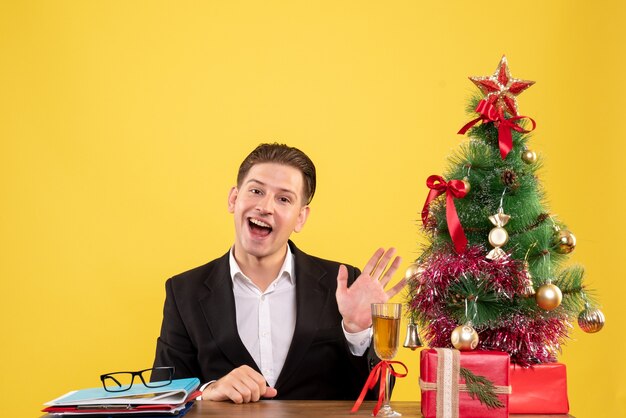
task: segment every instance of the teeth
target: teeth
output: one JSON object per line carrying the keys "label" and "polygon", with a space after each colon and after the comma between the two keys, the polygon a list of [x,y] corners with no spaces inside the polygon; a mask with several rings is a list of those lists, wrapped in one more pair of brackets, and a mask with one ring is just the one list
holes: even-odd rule
{"label": "teeth", "polygon": [[268,224],[256,219],[252,218],[250,218],[250,222],[258,226],[266,228],[270,228],[272,227]]}

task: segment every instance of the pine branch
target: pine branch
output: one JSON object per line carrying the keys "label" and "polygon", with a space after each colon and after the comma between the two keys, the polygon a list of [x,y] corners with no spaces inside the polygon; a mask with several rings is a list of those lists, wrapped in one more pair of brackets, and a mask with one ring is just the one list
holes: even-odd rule
{"label": "pine branch", "polygon": [[578,265],[574,265],[561,270],[555,283],[561,290],[563,294],[563,300],[562,305],[564,310],[573,317],[577,316],[580,311],[588,304],[592,307],[598,306],[592,291],[586,288],[583,283],[584,273],[584,268]]}
{"label": "pine branch", "polygon": [[490,380],[483,376],[476,375],[466,368],[460,367],[460,376],[465,380],[469,394],[472,399],[478,398],[479,402],[492,409],[499,408],[503,408],[504,404],[500,400],[495,392],[495,387]]}
{"label": "pine branch", "polygon": [[475,116],[476,112],[475,110],[479,102],[482,100],[483,96],[477,93],[476,93],[472,95],[472,96],[468,101],[466,108],[466,113],[467,111],[468,115]]}
{"label": "pine branch", "polygon": [[[450,286],[448,290],[448,296],[446,307],[450,313],[460,324],[471,320],[476,327],[481,328],[497,321],[515,308],[511,300],[504,300],[490,288],[487,280],[478,280],[471,276],[464,275],[458,279],[458,281]],[[467,300],[467,308],[464,301]]]}

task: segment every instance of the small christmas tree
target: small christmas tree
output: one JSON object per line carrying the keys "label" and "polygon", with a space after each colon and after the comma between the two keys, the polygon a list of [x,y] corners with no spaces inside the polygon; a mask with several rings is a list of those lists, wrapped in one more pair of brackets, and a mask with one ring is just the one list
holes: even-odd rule
{"label": "small christmas tree", "polygon": [[562,221],[549,212],[537,174],[542,161],[528,145],[535,123],[531,118],[519,115],[516,97],[535,82],[512,78],[504,56],[492,76],[470,78],[484,94],[471,100],[469,112],[478,116],[459,131],[470,137],[451,158],[449,168],[444,177],[430,176],[426,182],[430,190],[422,212],[423,229],[430,240],[424,251],[406,273],[409,284],[409,311],[412,319],[422,326],[424,337],[432,347],[454,347],[462,350],[481,349],[509,352],[512,362],[525,366],[555,361],[575,316],[584,332],[599,332],[605,319],[583,283],[584,270],[579,266],[563,266],[576,244],[575,238]]}

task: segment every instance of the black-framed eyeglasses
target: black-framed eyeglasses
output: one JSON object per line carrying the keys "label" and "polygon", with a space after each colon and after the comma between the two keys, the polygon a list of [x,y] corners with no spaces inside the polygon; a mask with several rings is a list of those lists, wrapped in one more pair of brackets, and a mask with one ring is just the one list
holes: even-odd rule
{"label": "black-framed eyeglasses", "polygon": [[156,388],[166,386],[172,383],[175,367],[158,367],[146,369],[138,371],[124,371],[104,374],[99,377],[106,392],[121,392],[129,390],[133,385],[135,376],[139,377],[144,386],[151,388]]}

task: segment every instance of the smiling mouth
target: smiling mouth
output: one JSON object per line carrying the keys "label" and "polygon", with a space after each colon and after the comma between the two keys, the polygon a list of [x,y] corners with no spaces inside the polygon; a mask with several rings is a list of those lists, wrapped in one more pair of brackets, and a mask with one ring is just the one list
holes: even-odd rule
{"label": "smiling mouth", "polygon": [[248,218],[248,224],[250,229],[253,234],[260,236],[268,236],[272,231],[272,227],[268,224],[264,222],[257,219],[252,218]]}

